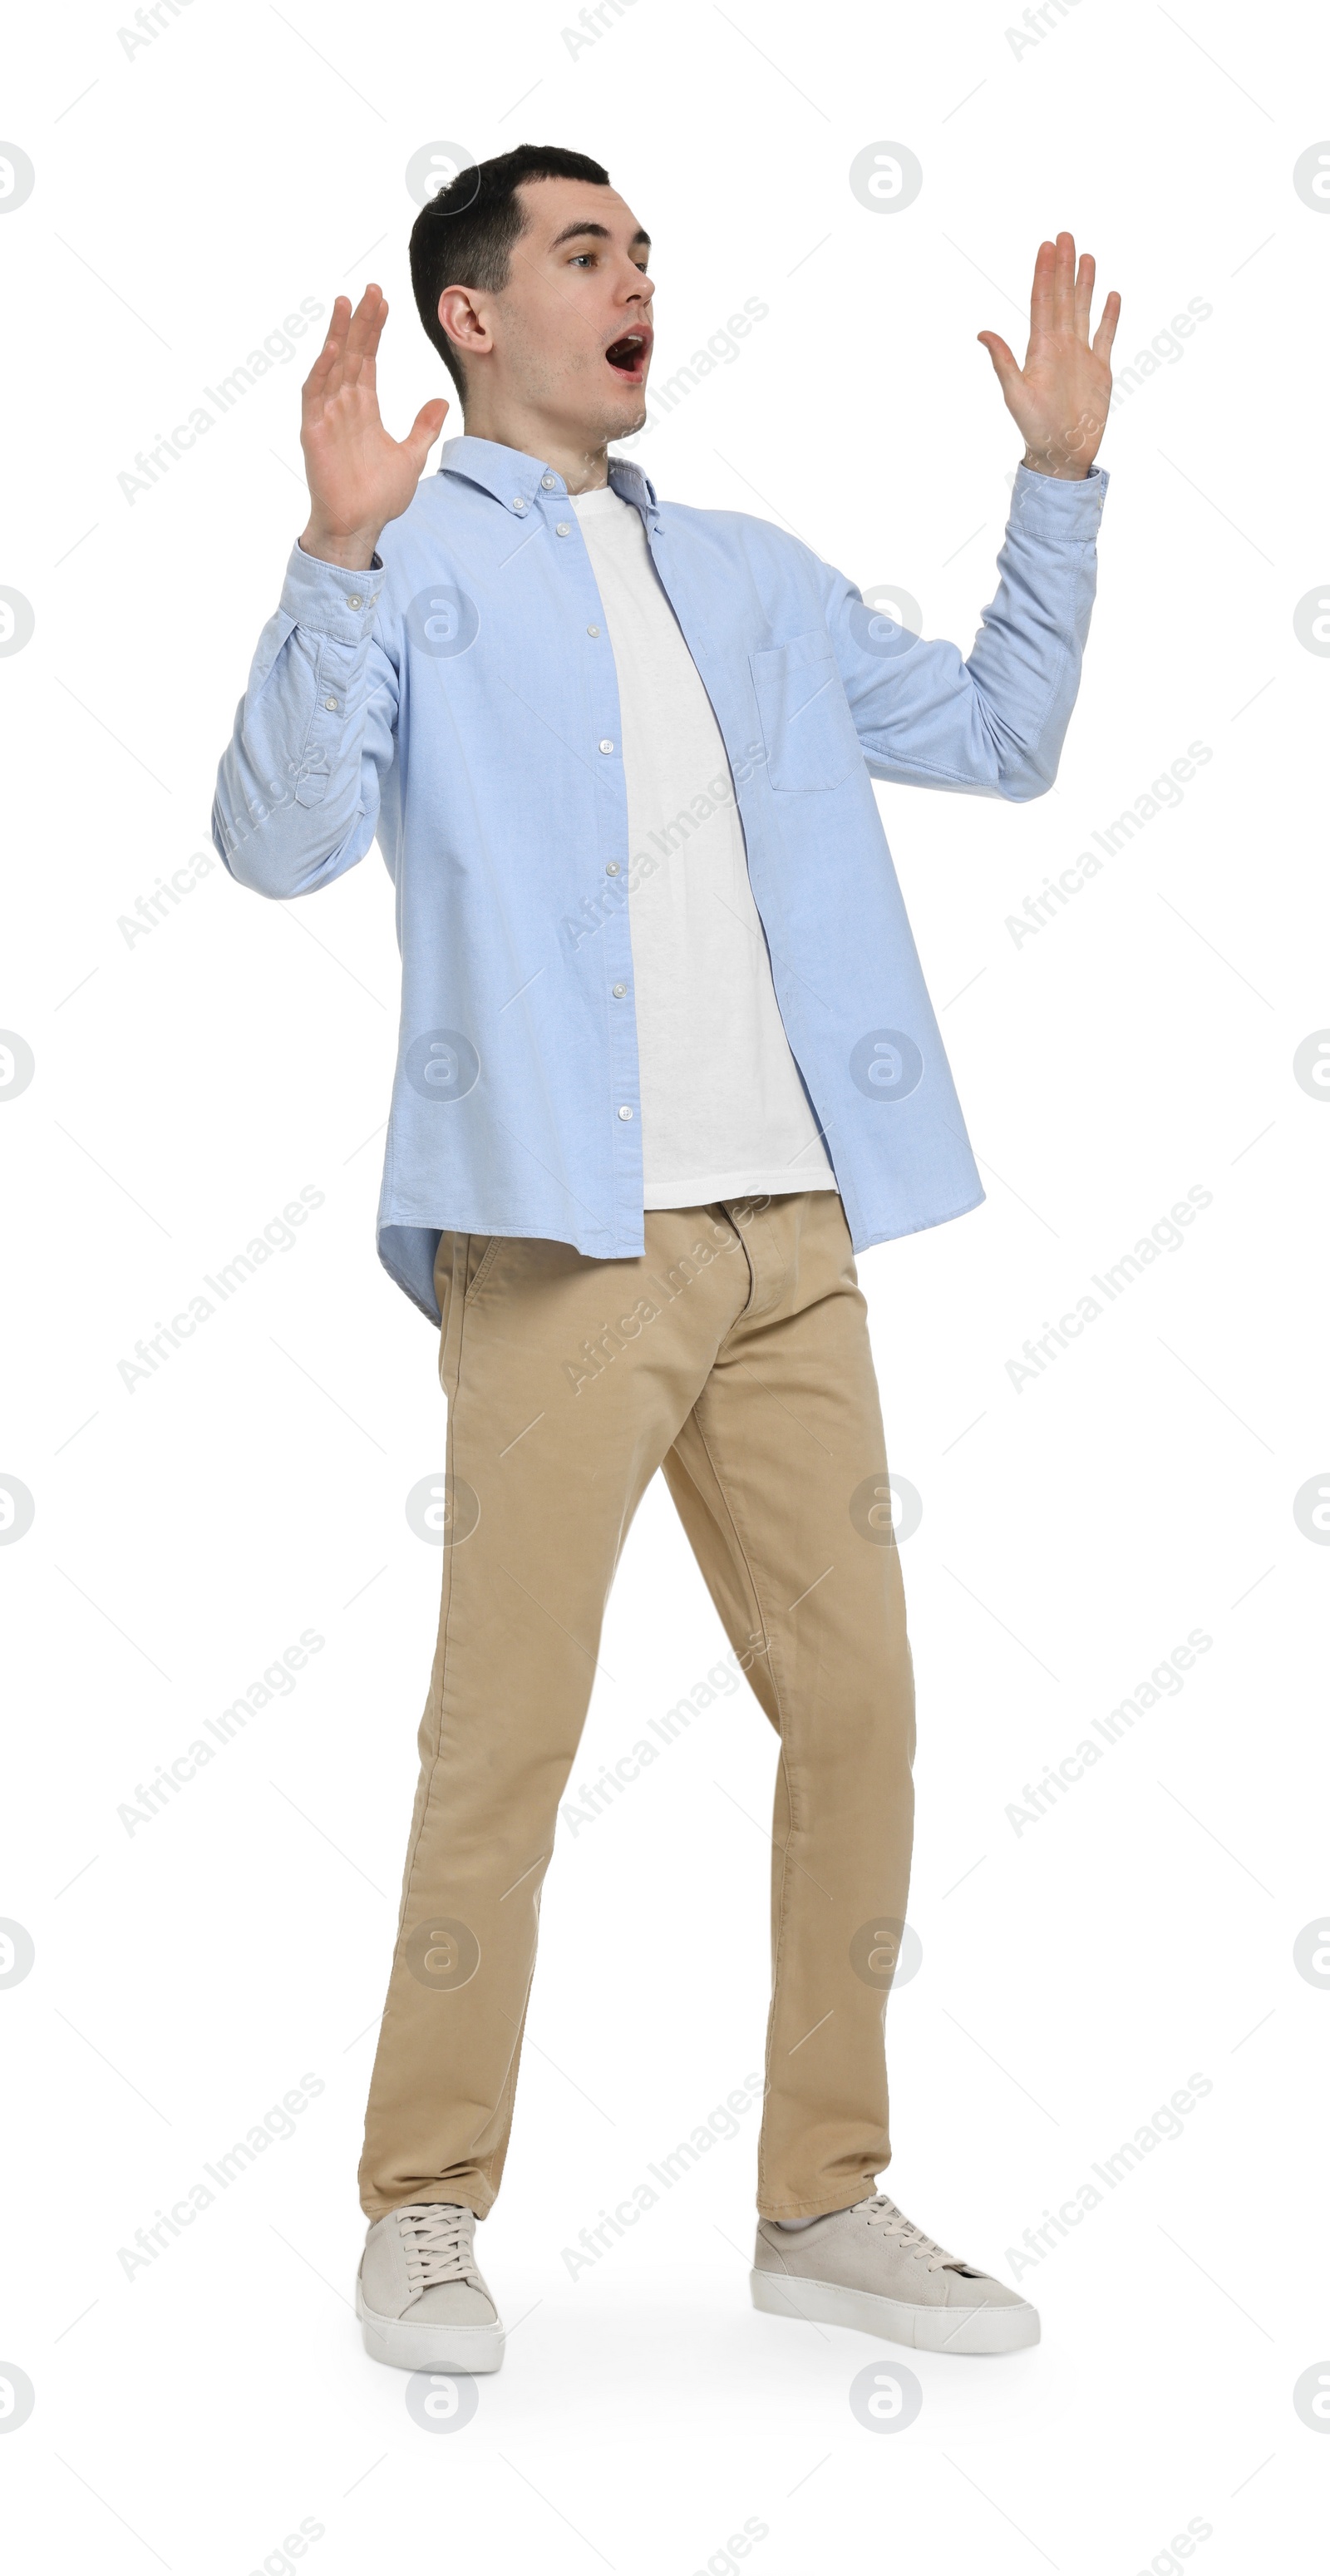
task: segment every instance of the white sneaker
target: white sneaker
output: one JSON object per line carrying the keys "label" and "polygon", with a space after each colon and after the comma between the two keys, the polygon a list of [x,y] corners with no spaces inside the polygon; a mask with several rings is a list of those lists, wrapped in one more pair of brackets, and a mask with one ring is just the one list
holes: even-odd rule
{"label": "white sneaker", "polygon": [[768,2313],[851,2327],[916,2348],[964,2354],[1004,2353],[1035,2344],[1041,2338],[1038,2311],[1015,2290],[956,2258],[907,2220],[886,2194],[878,2194],[796,2230],[785,2230],[775,2221],[759,2220],[751,2286],[754,2305]]}
{"label": "white sneaker", "polygon": [[453,2370],[469,2374],[498,2370],[504,2354],[504,2331],[494,2302],[475,2260],[474,2244],[475,2215],[469,2208],[444,2202],[401,2206],[370,2225],[357,2277],[356,2308],[367,2353],[390,2366],[411,2371]]}

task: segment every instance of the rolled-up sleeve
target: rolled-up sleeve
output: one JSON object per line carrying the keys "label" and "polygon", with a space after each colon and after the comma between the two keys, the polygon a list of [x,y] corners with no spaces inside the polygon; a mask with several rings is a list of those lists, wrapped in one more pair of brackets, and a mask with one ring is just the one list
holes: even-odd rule
{"label": "rolled-up sleeve", "polygon": [[866,604],[855,586],[826,566],[828,624],[836,660],[868,768],[879,779],[1026,801],[1052,786],[1077,690],[1095,590],[1097,534],[1108,477],[1101,469],[1078,481],[1064,481],[1020,467],[1014,482],[1011,511],[998,561],[999,583],[968,658],[949,642],[922,640]]}
{"label": "rolled-up sleeve", "polygon": [[378,557],[368,572],[348,571],[310,556],[294,546],[278,610],[262,631],[229,745],[220,762],[212,820],[213,844],[234,878],[266,896],[282,898],[306,894],[332,881],[366,855],[378,824],[382,780],[394,757],[398,698],[396,670],[375,627],[384,571]]}

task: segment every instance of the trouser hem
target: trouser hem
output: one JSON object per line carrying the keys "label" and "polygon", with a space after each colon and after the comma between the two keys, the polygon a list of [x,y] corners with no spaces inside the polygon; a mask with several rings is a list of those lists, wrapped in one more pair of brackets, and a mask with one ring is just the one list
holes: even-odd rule
{"label": "trouser hem", "polygon": [[838,2196],[829,2201],[823,2196],[814,2202],[794,2201],[771,2207],[758,2205],[759,2219],[774,2223],[789,2219],[805,2218],[812,2219],[836,2213],[864,2198],[873,2196],[877,2188],[877,2175],[871,2173],[861,2177],[859,2184],[852,2187],[850,2201]]}
{"label": "trouser hem", "polygon": [[494,2204],[493,2194],[482,2206],[476,2206],[476,2200],[465,2190],[434,2186],[407,2193],[394,2200],[383,2200],[378,2206],[362,2201],[362,2209],[370,2224],[400,2208],[431,2204],[462,2206],[470,2209],[478,2223],[487,2217]]}

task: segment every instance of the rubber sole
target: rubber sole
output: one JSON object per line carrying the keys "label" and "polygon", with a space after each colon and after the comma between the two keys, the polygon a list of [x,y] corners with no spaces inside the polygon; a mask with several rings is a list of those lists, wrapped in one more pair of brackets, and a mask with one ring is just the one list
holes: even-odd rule
{"label": "rubber sole", "polygon": [[749,2276],[754,2306],[767,2313],[813,2322],[844,2326],[917,2349],[972,2355],[994,2355],[1026,2348],[1040,2342],[1039,2313],[1028,2303],[939,2308],[914,2305],[838,2284],[754,2269]]}
{"label": "rubber sole", "polygon": [[366,2353],[388,2366],[411,2372],[454,2371],[468,2375],[492,2372],[502,2366],[505,2338],[501,2322],[485,2327],[457,2328],[436,2322],[414,2322],[381,2316],[367,2309],[361,2282],[357,2276],[355,2305]]}

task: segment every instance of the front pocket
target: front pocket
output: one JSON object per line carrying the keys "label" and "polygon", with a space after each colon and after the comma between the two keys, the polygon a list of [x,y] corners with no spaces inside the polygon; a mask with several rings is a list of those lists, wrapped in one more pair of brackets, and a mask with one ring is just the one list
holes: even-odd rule
{"label": "front pocket", "polygon": [[467,1264],[470,1269],[470,1257],[478,1254],[478,1259],[465,1288],[463,1303],[469,1305],[481,1289],[491,1270],[499,1249],[508,1238],[501,1236],[480,1237],[472,1235],[469,1239],[470,1251]]}
{"label": "front pocket", "polygon": [[830,641],[824,630],[816,630],[749,656],[767,759],[767,773],[771,786],[778,791],[814,791],[834,788],[850,777],[863,756]]}

